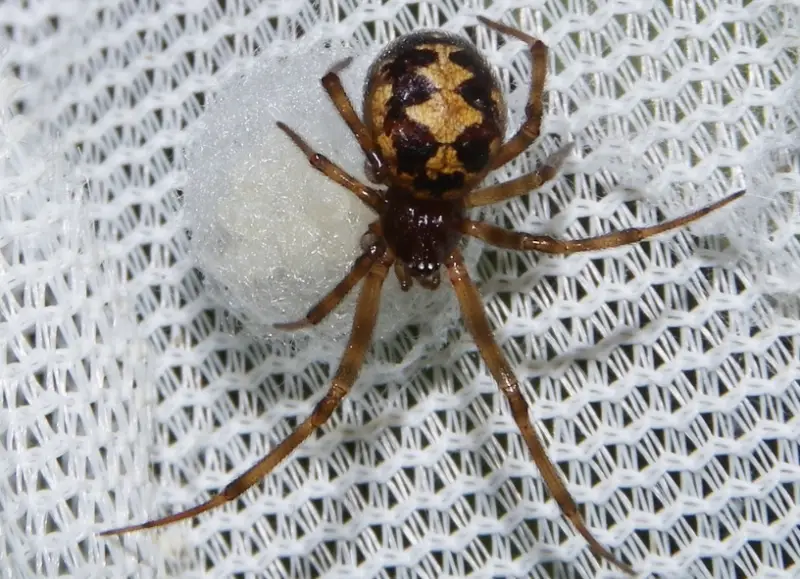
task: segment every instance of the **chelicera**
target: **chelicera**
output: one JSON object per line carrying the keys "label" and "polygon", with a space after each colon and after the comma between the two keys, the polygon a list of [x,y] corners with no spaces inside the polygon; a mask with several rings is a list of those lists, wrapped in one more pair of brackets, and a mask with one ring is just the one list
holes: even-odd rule
{"label": "chelicera", "polygon": [[364,119],[359,118],[337,75],[351,62],[347,59],[332,68],[322,79],[322,85],[364,151],[371,179],[384,188],[364,184],[314,150],[293,130],[279,121],[278,126],[304,153],[313,167],[357,196],[378,215],[362,239],[364,250],[345,277],[299,321],[276,325],[287,330],[317,324],[329,314],[358,283],[362,282],[348,344],[328,392],[305,421],[265,457],[208,501],[193,508],[149,522],[107,531],[102,535],[114,535],[161,526],[192,517],[235,499],[273,470],[330,417],[351,388],[365,358],[378,313],[382,286],[392,267],[405,291],[415,282],[432,291],[440,285],[440,271],[444,269],[457,296],[463,319],[488,369],[508,401],[514,419],[543,478],[561,510],[588,543],[593,553],[630,574],[633,570],[600,544],[590,531],[530,420],[528,405],[510,365],[494,339],[480,295],[465,266],[459,246],[463,236],[470,236],[500,248],[563,255],[626,245],[683,226],[730,203],[742,195],[741,191],[687,215],[649,227],[628,229],[591,238],[568,240],[506,230],[468,217],[467,209],[494,204],[532,191],[553,179],[571,147],[563,148],[533,172],[496,185],[477,188],[488,174],[520,155],[539,135],[543,112],[543,93],[549,52],[544,43],[512,27],[479,16],[484,26],[527,43],[533,70],[523,125],[505,143],[506,105],[493,70],[472,43],[459,36],[431,30],[410,33],[390,43],[370,67],[364,90]]}

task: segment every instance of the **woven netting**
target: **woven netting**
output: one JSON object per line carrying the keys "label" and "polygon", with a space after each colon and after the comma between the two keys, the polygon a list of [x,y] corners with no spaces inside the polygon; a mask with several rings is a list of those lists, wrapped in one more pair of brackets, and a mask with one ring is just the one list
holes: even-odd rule
{"label": "woven netting", "polygon": [[[288,344],[252,336],[211,294],[195,262],[180,203],[190,176],[181,150],[228,69],[290,44],[300,48],[327,37],[367,51],[419,26],[439,27],[471,36],[499,72],[515,123],[521,122],[531,65],[523,46],[476,26],[475,14],[503,20],[543,39],[551,48],[543,137],[527,153],[489,178],[503,180],[529,170],[567,141],[577,145],[560,178],[540,192],[503,203],[493,218],[504,226],[572,238],[657,222],[746,187],[748,194],[719,215],[636,246],[563,258],[485,249],[474,268],[497,338],[521,381],[539,431],[598,539],[641,573],[672,577],[797,577],[800,572],[800,160],[799,8],[793,2],[454,1],[247,1],[43,0],[0,4],[0,41],[4,46],[0,129],[0,393],[0,574],[5,577],[582,577],[619,575],[595,559],[553,502],[469,336],[457,322],[433,335],[412,324],[376,346],[353,392],[326,426],[274,473],[240,499],[189,524],[117,538],[97,538],[97,532],[191,506],[223,486],[282,439],[323,394],[344,343],[319,337]],[[312,138],[325,144],[327,127],[318,125]]]}

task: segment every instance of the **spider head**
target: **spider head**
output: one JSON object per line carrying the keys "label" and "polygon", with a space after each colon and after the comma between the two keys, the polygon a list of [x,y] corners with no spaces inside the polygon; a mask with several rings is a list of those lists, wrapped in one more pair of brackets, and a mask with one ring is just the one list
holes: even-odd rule
{"label": "spider head", "polygon": [[388,45],[369,70],[364,95],[364,121],[387,167],[389,184],[405,191],[418,199],[451,200],[462,196],[482,181],[488,171],[489,162],[501,145],[506,125],[506,106],[495,74],[474,45],[465,38],[439,31],[423,30],[402,37]]}
{"label": "spider head", "polygon": [[464,216],[464,209],[460,202],[432,199],[422,199],[414,197],[409,191],[396,187],[389,187],[385,194],[386,204],[385,209],[380,218],[384,239],[399,261],[403,263],[409,275],[421,281],[436,277],[444,260],[457,246],[462,236],[460,226]]}

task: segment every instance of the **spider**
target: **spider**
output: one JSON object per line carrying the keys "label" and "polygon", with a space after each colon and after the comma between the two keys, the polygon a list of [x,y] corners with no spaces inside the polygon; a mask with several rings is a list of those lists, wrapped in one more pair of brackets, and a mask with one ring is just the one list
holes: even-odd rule
{"label": "spider", "polygon": [[378,313],[383,283],[392,267],[402,289],[408,291],[415,282],[432,291],[440,286],[440,270],[444,267],[457,297],[463,320],[490,372],[509,403],[512,415],[548,488],[564,515],[585,539],[593,553],[631,575],[635,571],[602,546],[589,529],[534,428],[517,378],[494,338],[479,293],[468,272],[459,247],[463,236],[473,237],[499,248],[563,255],[627,245],[682,226],[723,207],[744,194],[743,190],[687,215],[649,227],[633,228],[585,239],[559,240],[551,237],[511,231],[466,217],[468,209],[494,204],[533,191],[552,180],[572,147],[564,147],[534,171],[500,184],[478,188],[488,173],[508,163],[528,148],[539,136],[543,113],[543,98],[548,50],[543,42],[507,25],[478,16],[483,26],[527,43],[533,71],[523,124],[505,143],[506,107],[496,75],[474,45],[463,37],[434,30],[416,31],[390,42],[370,67],[365,84],[363,121],[357,114],[338,76],[352,59],[341,60],[320,81],[364,152],[370,181],[386,186],[380,189],[364,184],[312,149],[300,135],[280,121],[277,125],[306,156],[313,167],[357,196],[378,215],[362,238],[362,252],[348,273],[300,320],[275,326],[288,331],[320,323],[362,281],[348,343],[328,392],[299,426],[266,456],[204,504],[156,520],[102,532],[107,536],[166,525],[193,517],[235,499],[268,474],[329,419],[354,384],[370,344]]}

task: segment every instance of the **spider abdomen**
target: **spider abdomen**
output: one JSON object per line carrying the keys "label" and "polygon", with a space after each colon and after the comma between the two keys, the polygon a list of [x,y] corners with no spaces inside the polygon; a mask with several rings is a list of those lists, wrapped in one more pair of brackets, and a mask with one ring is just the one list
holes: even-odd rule
{"label": "spider abdomen", "polygon": [[444,260],[456,247],[461,238],[460,227],[464,214],[461,203],[431,199],[416,199],[406,191],[392,187],[386,191],[386,210],[381,217],[381,222],[384,238],[398,260],[404,264],[411,275],[417,277],[427,277],[438,272]]}
{"label": "spider abdomen", "polygon": [[499,148],[505,133],[506,108],[497,79],[488,63],[473,44],[464,38],[439,31],[425,30],[406,35],[389,44],[373,64],[368,74],[364,99],[364,118],[376,145],[388,168],[390,183],[419,198],[440,199],[456,198],[482,180],[487,171],[489,161]]}

